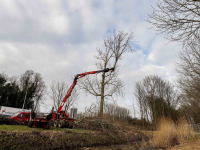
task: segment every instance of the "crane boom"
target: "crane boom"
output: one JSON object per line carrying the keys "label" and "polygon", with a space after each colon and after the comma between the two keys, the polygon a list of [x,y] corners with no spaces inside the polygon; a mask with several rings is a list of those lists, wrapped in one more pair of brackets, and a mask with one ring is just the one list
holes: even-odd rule
{"label": "crane boom", "polygon": [[114,66],[113,68],[109,68],[111,69],[107,68],[102,70],[87,72],[79,74],[76,75],[73,82],[68,91],[61,104],[60,105],[59,110],[58,108],[58,112],[59,114],[61,110],[65,103],[67,99],[70,95],[74,88],[76,84],[78,79],[83,77],[89,74],[94,74],[102,72],[107,72],[111,70],[112,73],[114,70]]}

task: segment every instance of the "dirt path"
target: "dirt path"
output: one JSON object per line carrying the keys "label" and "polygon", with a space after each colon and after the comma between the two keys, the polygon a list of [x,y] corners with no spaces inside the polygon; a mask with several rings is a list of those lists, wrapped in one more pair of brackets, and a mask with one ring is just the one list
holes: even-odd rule
{"label": "dirt path", "polygon": [[172,148],[169,149],[172,150],[200,150],[200,139],[196,139],[198,140],[183,143],[176,146]]}

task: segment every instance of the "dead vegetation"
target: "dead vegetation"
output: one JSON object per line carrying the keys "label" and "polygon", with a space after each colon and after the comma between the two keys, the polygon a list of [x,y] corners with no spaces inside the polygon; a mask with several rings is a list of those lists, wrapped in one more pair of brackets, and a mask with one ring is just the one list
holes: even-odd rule
{"label": "dead vegetation", "polygon": [[76,128],[80,128],[89,130],[92,132],[74,132],[73,130],[63,131],[54,131],[38,132],[34,131],[30,132],[25,131],[21,132],[12,132],[0,131],[0,141],[2,149],[51,149],[63,149],[79,147],[86,147],[99,145],[116,144],[121,144],[129,142],[137,142],[142,143],[140,142],[148,141],[148,137],[143,133],[132,128],[133,130],[123,128],[120,125],[112,124],[97,118],[85,118],[79,122],[75,124]]}
{"label": "dead vegetation", "polygon": [[193,128],[190,127],[187,122],[182,119],[176,124],[171,120],[166,118],[162,118],[159,123],[158,127],[158,131],[156,131],[153,137],[153,143],[154,147],[172,147],[176,145],[177,145],[185,140],[193,139],[195,136],[193,129]]}
{"label": "dead vegetation", "polygon": [[110,132],[115,133],[121,130],[123,130],[122,127],[117,124],[114,124],[102,119],[98,118],[94,117],[96,118],[91,118],[87,117],[85,118],[84,118],[80,121],[75,124],[75,128],[80,128],[88,130],[98,131],[105,132]]}
{"label": "dead vegetation", "polygon": [[24,123],[13,120],[8,118],[2,117],[0,117],[0,125],[23,125]]}
{"label": "dead vegetation", "polygon": [[142,142],[144,139],[145,134],[144,136],[141,132],[135,131],[137,132],[126,133],[112,134],[100,133],[102,132],[94,133],[78,133],[69,131],[65,131],[39,132],[34,131],[30,132],[10,132],[0,131],[0,138],[1,148],[4,149],[51,149],[55,150],[56,149],[62,149],[80,147],[87,147],[99,145],[116,144],[121,144],[129,142]]}

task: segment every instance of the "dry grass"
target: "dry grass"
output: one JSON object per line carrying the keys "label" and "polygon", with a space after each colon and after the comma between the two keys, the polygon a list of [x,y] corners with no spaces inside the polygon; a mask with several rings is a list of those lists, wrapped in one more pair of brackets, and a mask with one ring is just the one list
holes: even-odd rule
{"label": "dry grass", "polygon": [[0,131],[0,149],[6,149],[4,150],[11,149],[24,149],[37,150],[45,149],[52,150],[67,149],[79,147],[87,147],[99,145],[117,144],[121,144],[130,142],[135,142],[139,143],[143,142],[147,138],[144,134],[139,131],[131,131],[121,132],[114,134],[109,134],[101,132],[97,132],[81,133],[69,131],[52,131],[40,132],[34,131],[28,132],[30,131],[22,132],[14,132]]}
{"label": "dry grass", "polygon": [[180,143],[181,141],[190,139],[195,137],[195,135],[193,129],[189,126],[187,125],[189,124],[182,119],[181,118],[178,124],[176,124],[171,120],[166,118],[162,118],[160,121],[157,129],[158,129],[157,133],[156,131],[153,137],[153,143],[154,147],[169,147],[174,146]]}
{"label": "dry grass", "polygon": [[186,140],[193,139],[195,137],[195,133],[192,126],[189,125],[191,124],[185,121],[183,120],[185,119],[180,119],[178,124],[177,127],[177,133],[179,137],[179,141],[182,141],[186,139]]}

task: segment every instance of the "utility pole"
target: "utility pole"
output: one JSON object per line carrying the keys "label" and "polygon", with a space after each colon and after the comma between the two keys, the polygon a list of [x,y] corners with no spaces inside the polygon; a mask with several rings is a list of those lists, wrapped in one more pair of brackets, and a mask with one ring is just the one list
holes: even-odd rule
{"label": "utility pole", "polygon": [[[25,102],[27,94],[29,83],[29,76],[28,78],[28,82],[27,85],[28,83],[26,90],[24,101],[22,109],[24,109]],[[31,75],[33,74],[32,72]]]}

